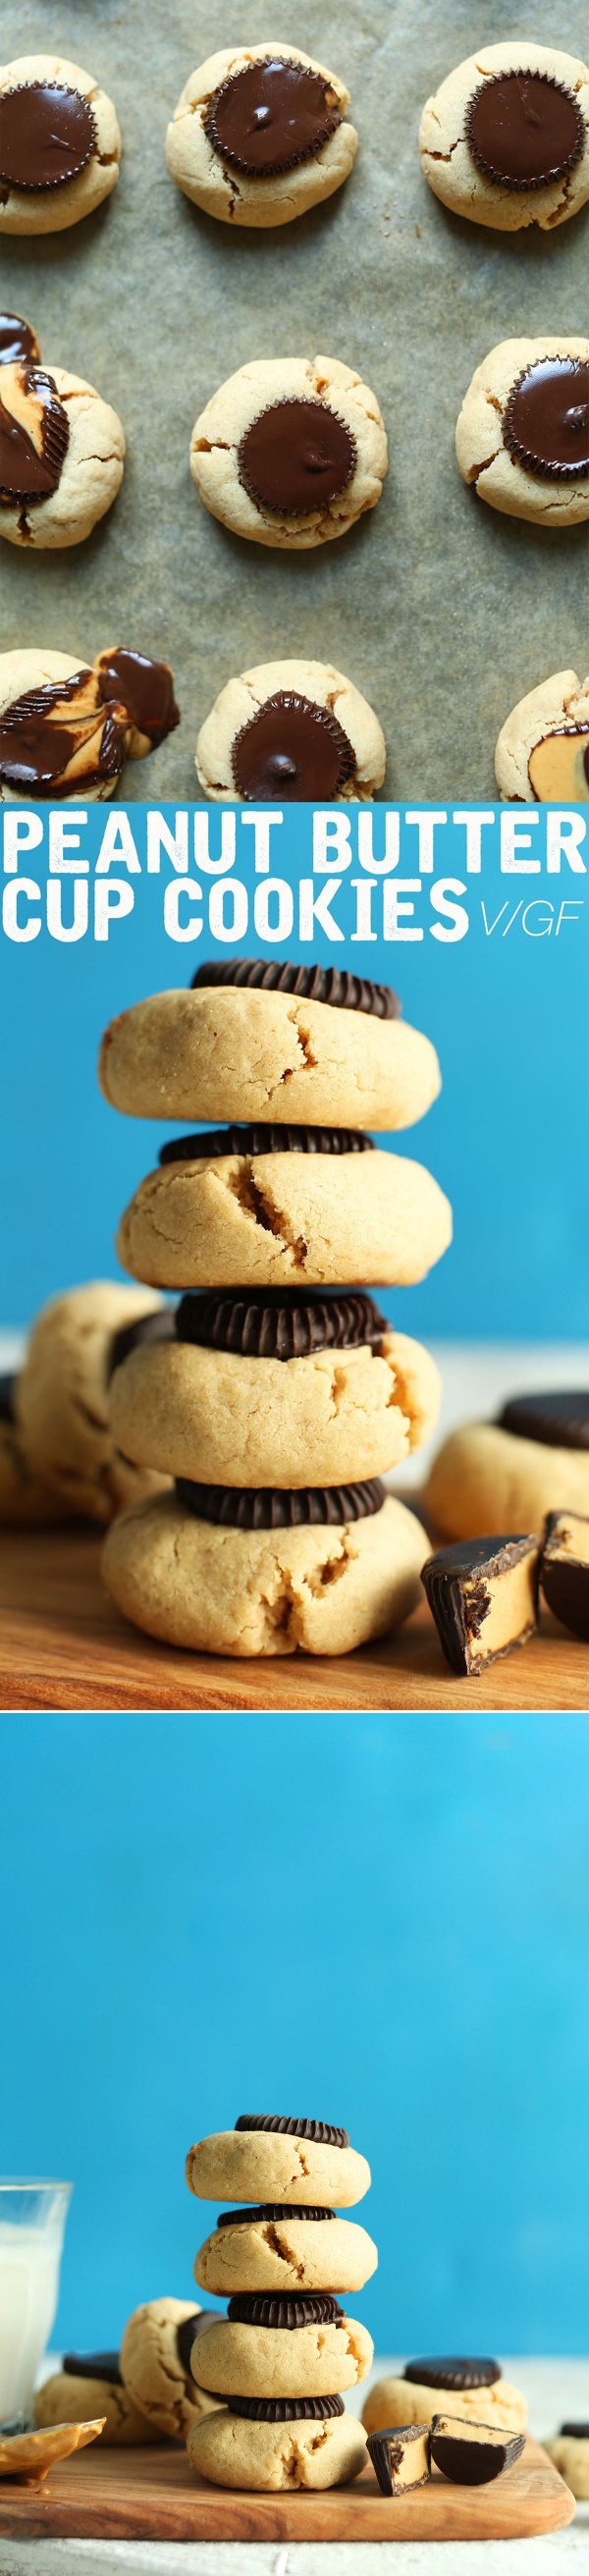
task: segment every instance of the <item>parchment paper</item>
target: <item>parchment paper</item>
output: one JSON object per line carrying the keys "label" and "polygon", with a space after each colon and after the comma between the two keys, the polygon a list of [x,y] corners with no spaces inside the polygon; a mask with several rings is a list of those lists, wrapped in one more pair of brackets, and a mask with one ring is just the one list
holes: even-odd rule
{"label": "parchment paper", "polygon": [[[473,368],[495,342],[508,335],[588,331],[589,208],[555,235],[500,236],[452,217],[434,200],[421,177],[415,137],[423,98],[464,54],[519,31],[512,0],[348,0],[348,4],[185,0],[3,0],[2,57],[56,47],[92,71],[115,99],[123,133],[123,174],[111,200],[66,235],[1,243],[2,296],[36,325],[45,359],[87,376],[122,414],[129,451],[122,495],[90,542],[64,554],[31,555],[2,544],[2,647],[40,643],[91,659],[98,647],[120,640],[172,660],[183,727],[146,763],[126,766],[124,797],[185,800],[196,793],[193,753],[198,725],[229,673],[272,655],[308,653],[338,663],[368,695],[383,722],[388,748],[387,794],[403,800],[493,796],[493,742],[517,696],[560,666],[588,667],[588,529],[547,532],[501,518],[462,486],[454,460],[455,419]],[[350,537],[301,557],[276,554],[235,539],[204,512],[189,476],[189,437],[197,412],[224,376],[250,357],[320,350],[359,366],[381,400],[392,449],[383,502]],[[191,207],[166,173],[165,127],[190,69],[223,43],[279,37],[313,51],[347,81],[361,146],[350,182],[321,210],[276,233],[233,233]],[[587,56],[587,0],[536,0],[525,12],[526,32]]]}

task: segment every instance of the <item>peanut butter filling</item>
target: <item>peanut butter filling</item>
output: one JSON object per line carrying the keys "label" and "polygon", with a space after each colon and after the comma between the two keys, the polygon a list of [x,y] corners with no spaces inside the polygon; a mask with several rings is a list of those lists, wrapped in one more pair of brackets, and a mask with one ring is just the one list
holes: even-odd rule
{"label": "peanut butter filling", "polygon": [[528,775],[534,796],[538,802],[575,803],[589,801],[589,724],[573,728],[563,727],[546,736],[532,748],[528,762]]}

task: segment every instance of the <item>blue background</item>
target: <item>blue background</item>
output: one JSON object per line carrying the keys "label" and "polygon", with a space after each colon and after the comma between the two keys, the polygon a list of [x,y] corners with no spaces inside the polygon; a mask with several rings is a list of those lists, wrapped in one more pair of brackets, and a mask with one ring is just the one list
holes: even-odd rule
{"label": "blue background", "polygon": [[58,1713],[4,1721],[2,1741],[3,2169],[74,2178],[57,2338],[86,2347],[113,2344],[133,2303],[151,2295],[191,2295],[191,2261],[214,2216],[185,2192],[182,2161],[192,2140],[252,2109],[300,2112],[345,2123],[372,2163],[373,2189],[360,2211],[380,2247],[380,2269],[359,2304],[381,2350],[583,2351],[589,2310],[589,2211],[586,2152],[589,2117],[589,2042],[586,2012],[588,1733],[583,1717],[526,1717],[303,1715],[292,1725],[261,1715],[102,1715],[99,1720]]}
{"label": "blue background", "polygon": [[[438,1047],[445,1087],[427,1119],[395,1140],[395,1149],[427,1162],[449,1194],[455,1210],[455,1245],[423,1287],[384,1298],[399,1327],[435,1338],[575,1339],[586,1336],[589,1256],[589,1197],[586,1178],[588,923],[587,880],[564,867],[562,877],[501,876],[493,863],[469,880],[470,934],[459,944],[334,946],[319,932],[314,952],[320,962],[353,964],[355,971],[391,981],[400,992],[406,1018],[427,1031]],[[30,946],[0,945],[4,1053],[3,1206],[0,1251],[0,1324],[26,1322],[45,1297],[86,1277],[114,1274],[113,1236],[119,1215],[169,1129],[115,1115],[99,1096],[95,1068],[101,1030],[113,1014],[150,991],[187,983],[211,939],[178,948],[163,934],[163,887],[171,870],[165,862],[161,878],[134,878],[136,909],[104,945],[59,946],[45,931]],[[484,895],[489,915],[542,895],[582,906],[582,920],[552,937],[484,936],[479,909]],[[286,809],[291,845],[284,873],[302,871],[297,815]],[[453,843],[438,872],[463,876]],[[254,936],[236,945],[250,955],[260,947]],[[144,809],[133,806],[129,818],[137,831]],[[96,830],[104,829],[105,807],[94,809]],[[294,936],[280,954],[301,954]],[[24,872],[39,874],[34,852]],[[427,920],[427,878],[421,908]]]}

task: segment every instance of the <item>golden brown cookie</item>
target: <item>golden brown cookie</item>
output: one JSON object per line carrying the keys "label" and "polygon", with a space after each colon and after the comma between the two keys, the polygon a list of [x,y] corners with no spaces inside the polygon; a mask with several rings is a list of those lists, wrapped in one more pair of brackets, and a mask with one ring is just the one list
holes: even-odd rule
{"label": "golden brown cookie", "polygon": [[348,92],[339,78],[296,47],[267,43],[227,48],[210,57],[188,78],[166,136],[167,167],[183,192],[209,214],[232,225],[265,228],[287,224],[335,192],[350,174],[358,144],[357,132],[347,120]]}
{"label": "golden brown cookie", "polygon": [[414,1515],[389,1495],[374,1514],[334,1524],[257,1529],[220,1526],[192,1514],[175,1495],[164,1495],[120,1515],[111,1527],[102,1557],[104,1583],[124,1615],[148,1634],[184,1648],[237,1656],[348,1652],[361,1643],[392,1630],[408,1616],[419,1598],[421,1567],[427,1553],[426,1535]]}

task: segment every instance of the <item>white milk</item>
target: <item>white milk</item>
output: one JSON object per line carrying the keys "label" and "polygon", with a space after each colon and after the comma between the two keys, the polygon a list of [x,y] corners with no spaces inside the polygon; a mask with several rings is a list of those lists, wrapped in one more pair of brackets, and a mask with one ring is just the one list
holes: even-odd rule
{"label": "white milk", "polygon": [[21,2411],[30,2415],[38,2368],[53,2325],[57,2304],[62,2233],[61,2221],[54,2227],[35,2228],[0,2220],[0,2422]]}

